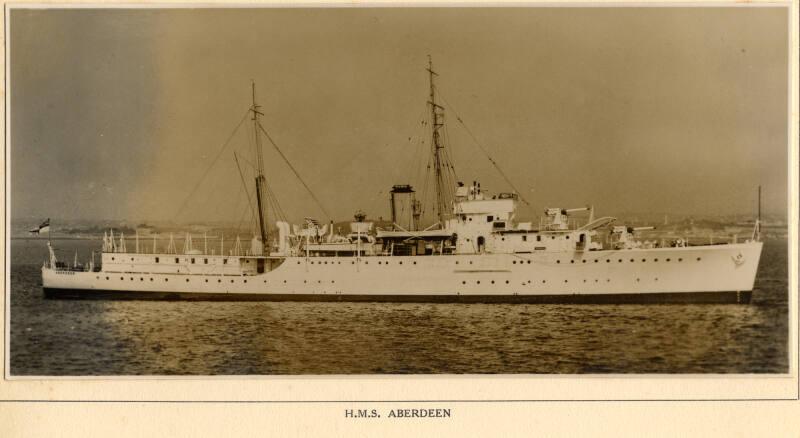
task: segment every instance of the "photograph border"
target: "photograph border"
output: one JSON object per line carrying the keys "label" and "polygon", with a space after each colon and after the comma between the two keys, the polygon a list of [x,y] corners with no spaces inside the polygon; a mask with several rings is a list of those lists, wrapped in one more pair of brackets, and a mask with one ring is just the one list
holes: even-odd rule
{"label": "photograph border", "polygon": [[[285,3],[260,4],[224,3],[81,3],[7,3],[4,9],[4,142],[4,209],[3,222],[4,310],[3,359],[4,381],[0,387],[0,403],[131,403],[271,404],[412,403],[460,403],[661,402],[800,401],[798,349],[798,276],[797,267],[798,245],[798,20],[798,2],[787,2],[754,2],[745,4],[738,2],[585,2],[507,3],[503,4],[479,2],[439,3]],[[286,7],[399,7],[461,6],[476,7],[632,7],[783,7],[788,9],[789,31],[789,97],[788,101],[789,157],[788,199],[789,229],[789,372],[774,374],[600,374],[534,375],[530,374],[342,375],[208,376],[10,376],[10,280],[9,193],[11,166],[9,152],[9,45],[9,10],[35,8],[227,8],[252,7],[263,8]],[[386,393],[409,394],[409,386],[414,387],[414,394],[458,393],[469,394],[487,394],[486,388],[492,386],[512,387],[521,380],[527,380],[524,392],[538,388],[547,393],[589,394],[585,397],[507,398],[454,397],[436,398],[409,396],[394,399],[357,395]],[[667,386],[688,383],[702,387],[699,391],[677,388],[688,397],[659,397]],[[281,394],[273,398],[252,399],[253,390],[241,391],[244,386],[255,386],[261,390],[271,388],[270,394]],[[313,387],[323,387],[325,394],[351,394],[343,398],[302,399],[313,393]],[[702,397],[697,394],[711,394],[726,383],[734,382],[743,388],[723,390],[721,397]],[[608,393],[608,387],[625,386],[621,392],[618,387],[611,391],[621,397],[598,397],[591,394]],[[302,387],[302,392],[296,400],[288,388]],[[142,397],[113,397],[117,394],[135,394]],[[230,397],[233,392],[247,395],[243,399]],[[209,382],[227,389],[208,389]],[[207,398],[197,396],[210,391],[216,394]],[[639,397],[624,396],[638,392],[649,396]]]}

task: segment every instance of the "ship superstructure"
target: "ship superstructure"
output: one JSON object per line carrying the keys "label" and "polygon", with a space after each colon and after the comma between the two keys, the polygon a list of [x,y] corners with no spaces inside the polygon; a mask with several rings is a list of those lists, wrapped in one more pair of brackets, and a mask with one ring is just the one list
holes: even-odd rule
{"label": "ship superstructure", "polygon": [[518,191],[493,194],[485,192],[478,181],[467,184],[457,181],[441,138],[445,109],[436,100],[433,68],[429,62],[430,95],[431,159],[435,194],[434,221],[426,227],[422,226],[423,211],[412,185],[394,185],[390,197],[391,226],[378,226],[359,211],[344,232],[309,217],[301,227],[279,219],[272,234],[267,225],[266,199],[269,193],[261,150],[259,111],[253,87],[252,117],[255,142],[255,228],[252,239],[226,247],[222,235],[209,245],[207,234],[200,245],[195,245],[191,234],[185,234],[180,250],[173,234],[167,239],[153,235],[151,246],[135,236],[133,246],[123,235],[110,232],[104,236],[100,264],[67,265],[56,259],[53,247],[42,271],[44,292],[49,297],[233,300],[278,300],[463,302],[727,302],[742,303],[750,300],[762,247],[758,219],[751,238],[741,243],[691,245],[683,239],[667,239],[652,235],[650,227],[617,226],[615,217],[594,218],[594,207],[548,208],[538,223],[517,221],[516,212],[522,199]]}

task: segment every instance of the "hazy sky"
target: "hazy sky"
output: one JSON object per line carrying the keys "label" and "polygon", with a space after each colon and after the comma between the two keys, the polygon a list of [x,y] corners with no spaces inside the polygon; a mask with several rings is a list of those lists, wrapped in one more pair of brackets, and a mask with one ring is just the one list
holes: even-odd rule
{"label": "hazy sky", "polygon": [[[532,205],[537,215],[546,206],[573,207],[594,204],[600,216],[626,212],[753,213],[756,185],[764,185],[766,212],[785,214],[787,205],[788,9],[787,8],[548,8],[137,10],[12,10],[10,23],[11,215],[15,217],[235,220],[246,217],[247,205],[232,151],[252,162],[252,127],[244,124],[181,211],[180,209],[250,105],[250,79],[256,80],[266,128],[335,219],[347,219],[358,208],[373,217],[389,217],[388,191],[393,184],[412,183],[419,188],[429,142],[420,143],[428,93],[427,54],[433,56],[440,92]],[[510,190],[449,110],[447,116],[450,149],[459,177],[494,191]],[[284,210],[293,219],[323,215],[266,141],[266,175]]]}

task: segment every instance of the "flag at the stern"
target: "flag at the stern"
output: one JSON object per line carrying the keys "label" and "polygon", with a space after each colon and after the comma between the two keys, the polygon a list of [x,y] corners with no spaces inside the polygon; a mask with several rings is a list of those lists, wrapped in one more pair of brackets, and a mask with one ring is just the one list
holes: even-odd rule
{"label": "flag at the stern", "polygon": [[40,234],[45,233],[50,231],[50,219],[48,218],[36,228],[30,230],[28,231],[32,234]]}

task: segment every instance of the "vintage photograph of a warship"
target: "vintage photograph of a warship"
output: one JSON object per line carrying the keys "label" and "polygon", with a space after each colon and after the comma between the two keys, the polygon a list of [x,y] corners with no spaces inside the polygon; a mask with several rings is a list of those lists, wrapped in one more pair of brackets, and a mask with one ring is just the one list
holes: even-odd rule
{"label": "vintage photograph of a warship", "polygon": [[[18,8],[10,14],[10,234],[11,363],[13,374],[106,374],[768,372],[786,370],[788,260],[786,74],[781,10],[766,8],[641,10],[532,8],[56,10]],[[219,341],[218,325],[270,337],[236,361]],[[108,362],[56,351],[81,339],[79,332],[96,334],[92,355],[120,344]],[[422,329],[464,346],[441,357],[423,352],[433,341]],[[377,344],[352,350],[340,336],[346,329],[373,334]],[[770,339],[758,355],[737,335],[751,329]],[[569,344],[551,333],[572,333],[597,344]],[[198,356],[193,335],[214,352],[207,363]],[[285,341],[306,330],[310,333],[288,354]],[[54,49],[46,49],[42,35],[64,35]],[[615,338],[615,345],[649,345],[640,353],[605,344]],[[409,332],[387,345],[396,335],[379,335],[400,326]],[[56,313],[67,329],[48,330]],[[407,31],[435,22],[431,34]],[[212,22],[220,24],[210,37],[199,32]],[[576,357],[555,360],[563,347]]]}
{"label": "vintage photograph of a warship", "polygon": [[[393,185],[390,195],[391,222],[384,230],[357,212],[347,234],[338,234],[330,225],[309,217],[303,227],[283,221],[267,224],[270,190],[266,183],[261,135],[270,138],[260,121],[254,83],[251,110],[255,142],[255,177],[250,192],[256,233],[225,253],[224,236],[217,238],[220,247],[208,246],[208,236],[202,236],[202,244],[194,244],[198,237],[186,232],[183,244],[178,246],[171,234],[167,243],[154,234],[151,242],[111,231],[104,233],[99,265],[93,259],[83,264],[59,262],[49,241],[49,261],[42,266],[43,291],[47,297],[107,297],[331,301],[540,302],[587,303],[658,302],[749,302],[761,253],[760,218],[756,218],[752,235],[742,242],[688,244],[682,237],[668,242],[637,239],[636,232],[654,228],[617,225],[614,217],[595,218],[593,207],[573,208],[550,207],[538,223],[518,222],[515,215],[521,194],[514,192],[489,193],[482,190],[479,182],[458,182],[442,141],[445,107],[437,103],[433,66],[429,63],[431,150],[430,162],[435,194],[435,222],[420,224],[421,206],[410,184]],[[577,214],[589,212],[584,218],[576,219]]]}

